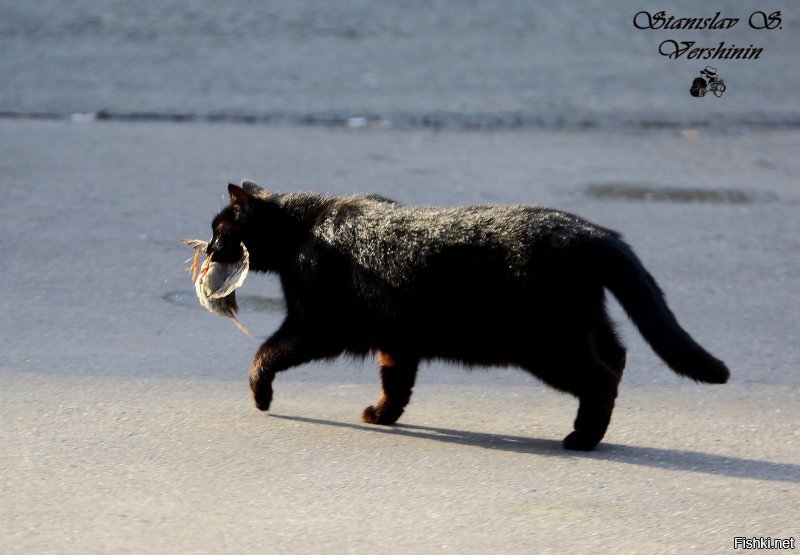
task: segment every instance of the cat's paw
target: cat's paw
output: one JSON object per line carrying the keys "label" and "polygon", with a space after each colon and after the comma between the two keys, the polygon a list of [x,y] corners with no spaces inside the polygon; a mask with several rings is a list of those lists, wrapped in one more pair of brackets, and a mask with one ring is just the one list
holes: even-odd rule
{"label": "cat's paw", "polygon": [[267,411],[269,408],[272,400],[273,392],[271,383],[264,383],[263,381],[251,379],[250,383],[253,402],[258,409],[262,411]]}
{"label": "cat's paw", "polygon": [[583,436],[577,432],[573,431],[563,439],[563,447],[568,450],[585,451],[592,451],[600,441]]}
{"label": "cat's paw", "polygon": [[363,411],[362,420],[366,423],[384,425],[391,425],[395,423],[403,412],[401,409],[399,412],[390,413],[384,410],[379,411],[373,406],[369,406]]}

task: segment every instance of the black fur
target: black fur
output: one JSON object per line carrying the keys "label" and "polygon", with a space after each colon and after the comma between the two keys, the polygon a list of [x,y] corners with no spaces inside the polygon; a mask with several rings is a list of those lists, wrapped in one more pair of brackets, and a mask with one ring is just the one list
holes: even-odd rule
{"label": "black fur", "polygon": [[394,424],[409,400],[419,361],[441,359],[472,365],[513,365],[525,369],[557,389],[573,394],[581,400],[574,431],[564,439],[565,448],[592,449],[606,433],[625,362],[625,351],[615,335],[605,309],[604,288],[613,292],[658,355],[676,372],[702,382],[723,383],[728,379],[727,367],[704,350],[679,326],[652,277],[617,233],[558,210],[535,206],[407,207],[378,196],[326,197],[311,193],[271,194],[247,181],[242,188],[230,185],[231,203],[213,221],[214,236],[208,250],[212,260],[229,261],[241,256],[240,241],[249,248],[251,270],[278,273],[286,299],[287,315],[280,329],[260,347],[249,375],[256,407],[267,411],[272,398],[272,381],[277,372],[316,359],[377,353],[384,392],[378,403],[363,412],[365,422]]}

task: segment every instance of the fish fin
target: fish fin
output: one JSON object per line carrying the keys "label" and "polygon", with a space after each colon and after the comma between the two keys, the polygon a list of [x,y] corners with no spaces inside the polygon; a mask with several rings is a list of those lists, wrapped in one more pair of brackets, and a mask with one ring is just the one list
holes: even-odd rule
{"label": "fish fin", "polygon": [[208,247],[208,242],[206,241],[194,239],[182,239],[181,242],[194,249],[200,249],[204,250]]}

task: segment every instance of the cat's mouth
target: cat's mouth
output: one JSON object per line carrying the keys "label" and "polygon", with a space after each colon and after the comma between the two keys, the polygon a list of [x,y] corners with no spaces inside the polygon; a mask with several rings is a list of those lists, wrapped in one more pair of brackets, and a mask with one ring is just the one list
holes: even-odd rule
{"label": "cat's mouth", "polygon": [[[285,308],[285,304],[283,298],[243,294],[237,290],[237,301],[240,312],[248,313],[251,312],[283,312]],[[166,293],[162,298],[171,303],[180,306],[202,309],[203,307],[198,303],[196,294],[194,290],[186,290],[184,291],[174,291]]]}

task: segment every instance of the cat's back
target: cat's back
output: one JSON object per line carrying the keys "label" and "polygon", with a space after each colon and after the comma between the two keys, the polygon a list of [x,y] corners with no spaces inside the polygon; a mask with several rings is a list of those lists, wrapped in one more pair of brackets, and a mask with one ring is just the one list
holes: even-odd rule
{"label": "cat's back", "polygon": [[315,233],[328,243],[366,248],[372,245],[394,246],[422,250],[452,245],[508,244],[533,243],[540,241],[568,241],[609,235],[613,232],[567,212],[533,204],[493,205],[489,204],[448,207],[403,205],[376,195],[355,195],[335,198],[315,227]]}
{"label": "cat's back", "polygon": [[614,233],[569,213],[537,205],[480,205],[447,207],[402,205],[375,195],[354,195],[346,197],[327,197],[317,212],[318,216],[310,231],[316,242],[320,242],[354,262],[359,267],[375,272],[396,286],[434,270],[444,275],[459,268],[490,267],[509,276],[523,276],[535,265],[541,268],[554,253],[580,258],[583,244]]}

